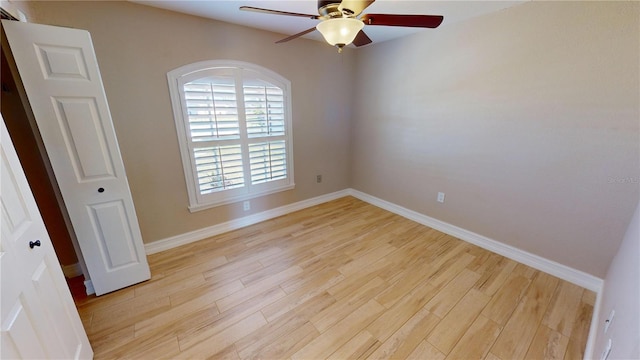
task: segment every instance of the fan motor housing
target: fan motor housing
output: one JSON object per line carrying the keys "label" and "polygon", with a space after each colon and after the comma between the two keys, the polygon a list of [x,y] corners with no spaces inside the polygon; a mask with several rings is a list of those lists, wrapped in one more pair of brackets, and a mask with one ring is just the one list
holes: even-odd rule
{"label": "fan motor housing", "polygon": [[342,12],[339,10],[340,2],[336,2],[336,0],[318,0],[318,11],[321,16],[331,18],[338,17],[342,17]]}

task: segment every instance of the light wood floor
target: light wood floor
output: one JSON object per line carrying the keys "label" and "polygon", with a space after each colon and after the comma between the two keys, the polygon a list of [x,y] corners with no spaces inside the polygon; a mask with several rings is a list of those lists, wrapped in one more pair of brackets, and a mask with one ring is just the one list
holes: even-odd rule
{"label": "light wood floor", "polygon": [[117,358],[316,359],[394,358],[423,359],[582,359],[595,298],[594,293],[350,197],[346,197],[229,233],[150,256],[152,280],[96,299],[92,297],[77,305],[97,358]]}

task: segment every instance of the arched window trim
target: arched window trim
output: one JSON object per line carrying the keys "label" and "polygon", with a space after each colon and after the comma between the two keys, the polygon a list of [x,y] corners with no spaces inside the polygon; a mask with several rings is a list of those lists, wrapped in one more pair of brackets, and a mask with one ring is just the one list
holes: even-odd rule
{"label": "arched window trim", "polygon": [[[167,73],[170,94],[189,199],[189,210],[192,212],[226,204],[237,202],[295,188],[294,180],[291,105],[291,86],[290,81],[273,71],[255,64],[232,60],[208,60],[182,66]],[[190,133],[190,126],[186,108],[186,102],[184,92],[184,84],[202,77],[207,74],[223,68],[233,72],[237,84],[243,84],[244,79],[260,79],[268,82],[283,90],[284,123],[285,135],[276,137],[281,141],[285,141],[286,155],[286,178],[256,184],[252,183],[249,168],[248,147],[251,140],[248,136],[244,113],[240,114],[244,107],[244,95],[236,88],[241,136],[238,141],[242,147],[243,157],[245,186],[240,189],[221,190],[206,194],[201,193],[197,179],[197,171],[194,156],[194,142]]]}

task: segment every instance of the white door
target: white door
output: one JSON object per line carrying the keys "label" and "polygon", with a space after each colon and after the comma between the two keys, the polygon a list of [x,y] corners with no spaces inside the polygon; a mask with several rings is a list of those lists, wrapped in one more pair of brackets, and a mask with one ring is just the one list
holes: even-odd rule
{"label": "white door", "polygon": [[117,142],[90,35],[87,31],[74,29],[2,20],[2,24],[53,169],[97,295],[107,293],[149,279],[150,275],[139,226]]}
{"label": "white door", "polygon": [[67,285],[42,219],[8,134],[3,119],[1,131],[1,140],[0,195],[2,207],[1,214],[0,263],[1,283],[0,310],[1,341],[0,359],[42,359],[46,358],[69,359],[90,359],[93,353]]}

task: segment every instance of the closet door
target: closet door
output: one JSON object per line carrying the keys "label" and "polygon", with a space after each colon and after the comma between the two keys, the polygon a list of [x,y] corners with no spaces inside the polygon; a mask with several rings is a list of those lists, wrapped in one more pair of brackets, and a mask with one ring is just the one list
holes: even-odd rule
{"label": "closet door", "polygon": [[135,210],[127,180],[90,35],[87,31],[74,29],[3,20],[2,25],[34,115],[90,275],[91,281],[97,296],[149,279],[150,273]]}

